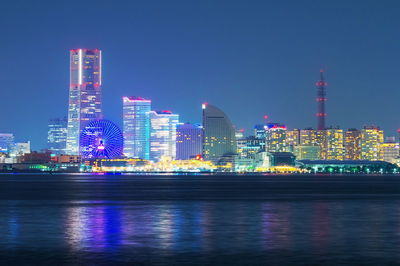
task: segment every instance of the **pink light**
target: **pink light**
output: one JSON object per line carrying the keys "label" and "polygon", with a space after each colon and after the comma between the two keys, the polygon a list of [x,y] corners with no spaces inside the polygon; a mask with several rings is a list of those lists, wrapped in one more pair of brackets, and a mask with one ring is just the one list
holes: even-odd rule
{"label": "pink light", "polygon": [[263,117],[266,121],[269,117],[268,115],[264,115]]}
{"label": "pink light", "polygon": [[99,150],[104,150],[105,148],[105,146],[104,145],[100,145],[96,148]]}

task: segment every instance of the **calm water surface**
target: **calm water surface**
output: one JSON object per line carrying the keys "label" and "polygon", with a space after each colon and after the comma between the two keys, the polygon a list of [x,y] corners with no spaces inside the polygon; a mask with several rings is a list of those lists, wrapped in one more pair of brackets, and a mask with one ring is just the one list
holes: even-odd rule
{"label": "calm water surface", "polygon": [[141,175],[13,175],[0,175],[0,260],[2,264],[77,265],[147,264],[164,265],[317,265],[387,265],[400,264],[400,176],[218,176],[196,175],[163,176]]}

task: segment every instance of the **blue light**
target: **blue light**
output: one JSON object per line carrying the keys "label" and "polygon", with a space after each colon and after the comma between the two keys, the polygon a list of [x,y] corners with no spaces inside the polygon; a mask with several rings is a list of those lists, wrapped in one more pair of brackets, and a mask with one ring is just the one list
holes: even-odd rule
{"label": "blue light", "polygon": [[122,156],[123,152],[123,135],[120,129],[112,122],[108,120],[96,120],[89,123],[82,131],[80,139],[80,152],[83,158],[117,158]]}

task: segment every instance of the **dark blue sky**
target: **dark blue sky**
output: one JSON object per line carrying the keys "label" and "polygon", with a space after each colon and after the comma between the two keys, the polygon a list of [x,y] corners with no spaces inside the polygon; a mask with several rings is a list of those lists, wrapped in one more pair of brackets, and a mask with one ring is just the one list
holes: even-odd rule
{"label": "dark blue sky", "polygon": [[326,78],[328,83],[327,124],[347,128],[373,123],[379,125],[390,135],[400,126],[398,114],[400,59],[400,1],[306,1],[188,1],[37,1],[3,0],[0,4],[0,83],[1,97],[0,132],[14,132],[18,140],[32,139],[34,149],[45,147],[48,118],[67,115],[69,70],[69,48],[99,48],[103,50],[103,99],[105,116],[121,125],[121,97],[126,94],[152,98],[154,109],[169,109],[181,115],[181,121],[201,122],[201,103],[206,101],[222,108],[239,128],[251,129],[254,124],[262,122],[262,116],[267,113],[272,121],[284,123],[290,128],[316,127],[315,83],[318,79],[320,67],[326,69]]}

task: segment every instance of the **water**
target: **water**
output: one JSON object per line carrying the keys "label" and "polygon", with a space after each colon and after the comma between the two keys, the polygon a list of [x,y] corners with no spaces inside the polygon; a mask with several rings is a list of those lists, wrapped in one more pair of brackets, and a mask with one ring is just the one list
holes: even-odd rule
{"label": "water", "polygon": [[161,176],[143,175],[62,175],[16,174],[0,176],[0,260],[3,265],[109,265],[113,264],[158,265],[312,265],[320,264],[327,265],[377,265],[400,264],[400,176],[286,176],[278,175],[263,176],[165,175]]}

